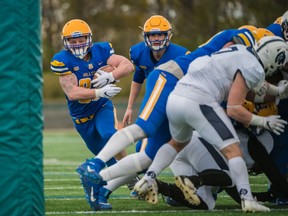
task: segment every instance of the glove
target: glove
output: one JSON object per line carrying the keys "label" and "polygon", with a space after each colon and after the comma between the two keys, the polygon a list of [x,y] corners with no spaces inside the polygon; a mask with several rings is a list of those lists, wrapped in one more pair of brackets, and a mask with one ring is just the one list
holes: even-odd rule
{"label": "glove", "polygon": [[288,81],[286,80],[282,80],[278,83],[277,87],[278,85],[279,98],[282,99],[288,98]]}
{"label": "glove", "polygon": [[280,135],[280,133],[284,132],[285,125],[288,123],[284,120],[280,118],[282,117],[278,115],[270,115],[272,116],[264,117],[263,126],[266,129],[271,131],[277,135]]}
{"label": "glove", "polygon": [[267,93],[267,92],[269,88],[269,84],[267,82],[263,82],[262,84],[258,86],[253,89],[255,93],[254,102],[257,103],[262,103],[264,102],[264,98]]}
{"label": "glove", "polygon": [[284,132],[285,125],[287,124],[287,121],[286,121],[280,118],[282,117],[278,115],[272,115],[265,117],[258,116],[253,114],[252,117],[252,118],[249,124],[250,125],[262,127],[276,134],[276,135],[280,135],[280,133]]}
{"label": "glove", "polygon": [[265,96],[269,88],[269,84],[267,82],[263,82],[262,84],[254,88],[254,90],[255,94],[261,97],[261,96]]}
{"label": "glove", "polygon": [[114,97],[116,95],[122,90],[121,88],[116,86],[117,85],[111,84],[109,84],[105,86],[104,87],[99,89],[95,89],[95,94],[97,99],[101,97],[108,98]]}
{"label": "glove", "polygon": [[92,84],[94,88],[101,88],[106,85],[112,83],[116,82],[115,81],[114,76],[113,78],[113,73],[108,73],[104,71],[100,70],[99,71],[98,69],[96,73],[98,77],[90,82],[92,83]]}

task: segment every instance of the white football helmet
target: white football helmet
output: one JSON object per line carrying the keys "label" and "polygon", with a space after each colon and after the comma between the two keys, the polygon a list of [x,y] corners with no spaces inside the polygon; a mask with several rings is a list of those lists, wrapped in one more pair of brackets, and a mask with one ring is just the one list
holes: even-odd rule
{"label": "white football helmet", "polygon": [[281,24],[280,22],[282,33],[283,33],[283,37],[285,41],[288,41],[288,11],[286,11],[283,15],[281,19]]}
{"label": "white football helmet", "polygon": [[264,69],[266,77],[272,76],[279,69],[283,68],[284,65],[288,63],[288,46],[286,42],[281,38],[277,36],[266,36],[262,38],[253,46],[253,47],[255,54],[259,61],[262,65]]}

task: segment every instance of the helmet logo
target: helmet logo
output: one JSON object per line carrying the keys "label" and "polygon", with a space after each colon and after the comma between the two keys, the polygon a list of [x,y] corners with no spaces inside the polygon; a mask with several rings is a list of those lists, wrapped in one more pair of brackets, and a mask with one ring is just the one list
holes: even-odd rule
{"label": "helmet logo", "polygon": [[78,31],[79,32],[74,32],[70,35],[74,38],[81,37],[82,35],[82,33]]}
{"label": "helmet logo", "polygon": [[286,57],[285,54],[285,52],[283,51],[281,52],[277,55],[275,59],[275,63],[277,63],[279,65],[284,65]]}

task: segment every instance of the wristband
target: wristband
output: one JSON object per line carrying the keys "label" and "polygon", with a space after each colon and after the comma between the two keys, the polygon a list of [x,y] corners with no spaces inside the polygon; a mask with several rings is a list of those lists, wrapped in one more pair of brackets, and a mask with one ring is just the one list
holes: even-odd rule
{"label": "wristband", "polygon": [[254,101],[256,103],[263,103],[264,101],[264,97],[265,99],[266,94],[262,94],[262,95],[255,94]]}
{"label": "wristband", "polygon": [[249,123],[249,126],[254,126],[263,127],[264,117],[258,116],[259,115],[252,114],[252,117]]}
{"label": "wristband", "polygon": [[269,83],[269,87],[268,90],[266,94],[272,96],[279,96],[279,88],[277,86],[270,84]]}
{"label": "wristband", "polygon": [[99,89],[95,89],[95,99],[99,99],[100,97],[100,90]]}

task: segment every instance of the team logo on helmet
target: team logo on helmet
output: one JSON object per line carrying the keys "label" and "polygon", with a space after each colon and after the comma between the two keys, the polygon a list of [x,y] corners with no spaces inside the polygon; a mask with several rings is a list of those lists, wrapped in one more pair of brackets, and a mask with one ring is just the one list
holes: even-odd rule
{"label": "team logo on helmet", "polygon": [[279,65],[283,65],[284,64],[286,59],[285,52],[283,51],[281,52],[276,56],[275,63],[277,63]]}

